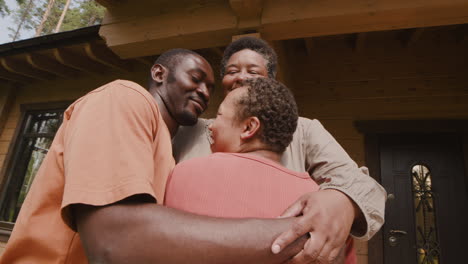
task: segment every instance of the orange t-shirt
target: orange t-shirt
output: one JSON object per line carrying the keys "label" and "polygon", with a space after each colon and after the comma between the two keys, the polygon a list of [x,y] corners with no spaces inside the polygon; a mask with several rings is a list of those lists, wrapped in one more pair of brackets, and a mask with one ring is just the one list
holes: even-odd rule
{"label": "orange t-shirt", "polygon": [[170,133],[159,112],[156,101],[146,90],[137,84],[129,81],[117,80],[92,91],[72,104],[65,112],[64,120],[38,173],[23,205],[5,251],[0,260],[1,264],[20,263],[86,263],[87,259],[75,226],[75,222],[69,211],[69,206],[73,204],[84,204],[97,206],[111,204],[135,194],[147,194],[162,203],[164,196],[166,180],[174,165],[172,154]]}

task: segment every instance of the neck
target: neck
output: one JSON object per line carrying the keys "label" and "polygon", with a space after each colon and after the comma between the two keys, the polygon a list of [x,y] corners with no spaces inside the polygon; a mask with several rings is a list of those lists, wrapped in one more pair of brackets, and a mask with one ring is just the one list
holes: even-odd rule
{"label": "neck", "polygon": [[168,110],[165,103],[160,94],[159,94],[157,89],[150,88],[149,91],[156,101],[157,102],[160,113],[171,135],[171,138],[173,138],[177,132],[179,125],[176,121],[172,116]]}
{"label": "neck", "polygon": [[243,153],[250,154],[262,157],[273,161],[280,164],[281,156],[282,155],[278,153],[273,151],[263,146],[257,146],[243,146],[243,149],[239,151],[239,153]]}

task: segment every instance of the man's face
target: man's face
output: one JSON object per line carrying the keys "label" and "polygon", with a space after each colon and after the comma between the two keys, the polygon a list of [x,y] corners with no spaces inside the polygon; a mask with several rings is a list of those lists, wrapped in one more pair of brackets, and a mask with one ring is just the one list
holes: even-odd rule
{"label": "man's face", "polygon": [[209,128],[211,132],[211,150],[214,152],[239,152],[239,148],[241,144],[241,140],[240,136],[243,131],[243,124],[241,120],[239,120],[239,115],[236,103],[247,91],[247,87],[241,87],[229,93],[219,107],[216,119],[210,124]]}
{"label": "man's face", "polygon": [[261,77],[268,77],[267,62],[264,57],[260,54],[256,52],[249,49],[244,49],[233,54],[229,59],[226,65],[225,74],[222,80],[222,84],[225,94],[226,94],[235,89],[242,86],[242,81],[252,78]]}
{"label": "man's face", "polygon": [[206,109],[208,105],[210,94],[214,88],[214,83],[213,70],[207,61],[198,56],[192,55],[188,55],[183,58],[173,67],[173,71],[168,73],[167,92],[167,97],[165,101],[172,116],[178,124],[187,126],[196,124],[198,118]]}

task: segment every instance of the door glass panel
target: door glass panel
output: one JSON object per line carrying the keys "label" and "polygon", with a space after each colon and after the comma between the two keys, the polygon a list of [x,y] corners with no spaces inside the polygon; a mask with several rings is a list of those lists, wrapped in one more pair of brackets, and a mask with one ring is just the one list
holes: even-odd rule
{"label": "door glass panel", "polygon": [[432,188],[432,178],[430,170],[425,165],[417,164],[412,167],[412,176],[415,218],[417,251],[418,264],[438,264],[440,257],[440,249],[437,234],[434,201],[434,194]]}

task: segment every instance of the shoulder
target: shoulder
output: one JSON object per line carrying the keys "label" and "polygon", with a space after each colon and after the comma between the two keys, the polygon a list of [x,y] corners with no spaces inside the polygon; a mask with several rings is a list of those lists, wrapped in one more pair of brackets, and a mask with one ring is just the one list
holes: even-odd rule
{"label": "shoulder", "polygon": [[138,84],[134,82],[125,80],[116,80],[109,83],[99,88],[92,92],[98,93],[103,96],[111,96],[115,99],[121,99],[125,102],[140,101],[145,101],[151,105],[156,105],[156,102],[149,92],[144,88]]}
{"label": "shoulder", "polygon": [[207,156],[207,155],[211,154],[211,150],[209,140],[209,135],[207,127],[211,121],[209,120],[200,118],[197,123],[193,126],[184,126],[180,127],[172,141],[173,145],[173,155],[177,162],[194,158],[195,157]]}
{"label": "shoulder", "polygon": [[174,138],[174,141],[177,141],[178,139],[185,138],[189,134],[191,138],[196,137],[200,135],[202,135],[206,133],[207,126],[209,125],[210,121],[211,120],[200,118],[199,118],[196,124],[192,126],[180,126]]}
{"label": "shoulder", "polygon": [[185,172],[189,172],[190,176],[191,175],[195,173],[196,175],[198,170],[206,171],[211,165],[215,164],[217,164],[213,161],[218,159],[217,154],[209,154],[211,155],[201,157],[197,157],[185,160],[178,163],[176,165],[173,171],[173,174],[177,175],[178,174],[185,174]]}
{"label": "shoulder", "polygon": [[147,112],[153,116],[158,116],[159,110],[156,102],[149,92],[144,88],[136,83],[124,80],[116,80],[106,84],[92,91],[75,101],[65,112],[67,118],[72,114],[72,113],[85,106],[89,111],[93,109],[97,111],[103,109],[115,110],[118,114],[131,114],[135,112]]}
{"label": "shoulder", "polygon": [[311,119],[303,117],[299,117],[298,120],[298,128],[305,130],[314,129],[323,128],[323,126],[318,119]]}

